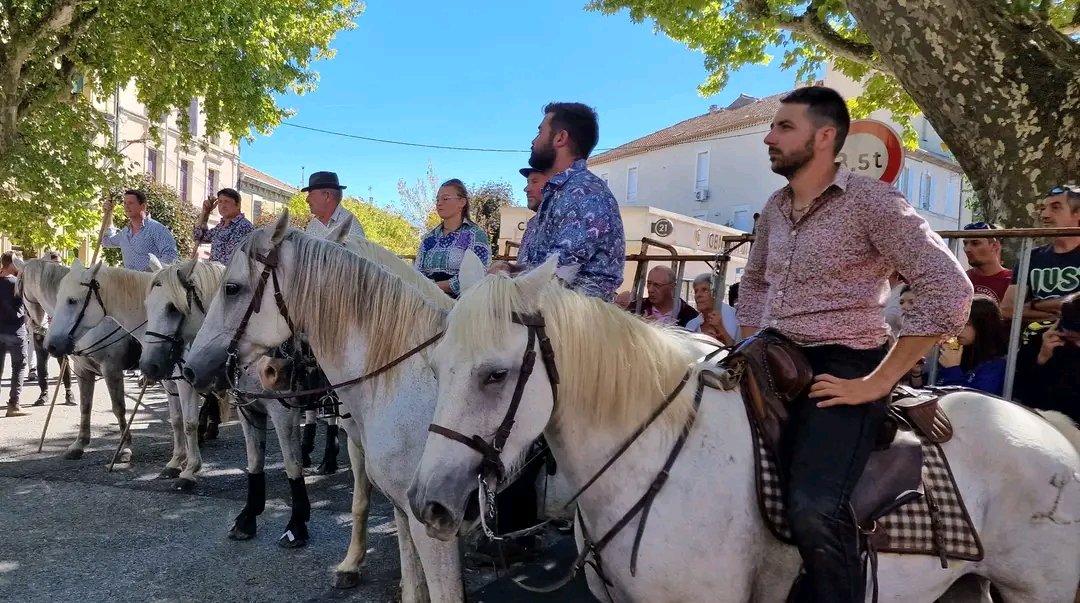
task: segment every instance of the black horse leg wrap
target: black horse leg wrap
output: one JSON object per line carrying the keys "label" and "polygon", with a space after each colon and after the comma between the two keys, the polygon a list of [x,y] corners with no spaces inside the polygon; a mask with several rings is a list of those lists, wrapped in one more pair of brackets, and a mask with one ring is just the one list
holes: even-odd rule
{"label": "black horse leg wrap", "polygon": [[303,476],[288,480],[290,489],[292,508],[292,514],[290,523],[297,521],[301,523],[306,523],[310,518],[310,512],[311,508]]}
{"label": "black horse leg wrap", "polygon": [[242,513],[248,514],[254,516],[258,516],[264,511],[266,498],[266,485],[264,473],[248,474],[248,480],[247,500]]}

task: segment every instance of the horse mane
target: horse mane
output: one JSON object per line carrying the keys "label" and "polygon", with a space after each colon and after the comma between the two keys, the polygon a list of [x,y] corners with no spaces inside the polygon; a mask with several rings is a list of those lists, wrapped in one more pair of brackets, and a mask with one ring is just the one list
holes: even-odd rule
{"label": "horse mane", "polygon": [[[348,325],[356,325],[367,338],[366,370],[374,370],[388,364],[440,328],[445,319],[445,310],[405,281],[376,263],[334,242],[321,239],[290,228],[282,240],[294,246],[297,269],[282,293],[295,327],[307,334],[309,341],[320,340],[325,351],[320,360],[339,363],[350,344]],[[252,254],[255,235],[243,243],[249,262],[250,276],[253,287],[261,272]],[[391,379],[399,371],[391,370],[385,374]]]}
{"label": "horse mane", "polygon": [[26,262],[20,272],[17,282],[17,294],[25,300],[27,291],[31,293],[31,302],[44,306],[48,303],[55,307],[56,295],[60,283],[70,270],[68,267],[39,258],[35,258]]}
{"label": "horse mane", "polygon": [[[487,277],[461,297],[450,312],[446,333],[436,354],[472,355],[475,360],[485,353],[496,353],[511,334],[511,314],[541,313],[545,319],[547,335],[551,341],[560,378],[558,405],[555,412],[556,425],[565,421],[588,421],[591,425],[629,430],[637,427],[672,393],[696,358],[693,333],[645,321],[613,304],[569,290],[554,279],[545,285],[536,302],[526,301],[514,279],[497,275]],[[694,388],[692,381],[656,422],[672,430],[681,429],[693,411]]]}
{"label": "horse mane", "polygon": [[190,259],[186,261],[166,266],[154,274],[146,289],[145,294],[149,296],[151,289],[157,286],[162,287],[167,301],[183,314],[189,314],[187,290],[180,281],[180,274],[186,275],[191,271],[190,277],[185,276],[193,285],[201,300],[207,307],[219,286],[226,268],[223,264]]}
{"label": "horse mane", "polygon": [[[106,311],[111,316],[121,316],[127,314],[145,315],[145,300],[147,288],[154,277],[154,273],[130,270],[125,268],[102,265],[98,271],[96,277],[100,285],[100,295]],[[80,284],[82,281],[82,273],[93,268],[84,268],[79,274]]]}
{"label": "horse mane", "polygon": [[391,273],[399,277],[441,308],[448,310],[453,306],[454,300],[450,297],[430,279],[425,276],[412,265],[381,245],[369,239],[348,239],[346,247],[363,257],[378,264]]}

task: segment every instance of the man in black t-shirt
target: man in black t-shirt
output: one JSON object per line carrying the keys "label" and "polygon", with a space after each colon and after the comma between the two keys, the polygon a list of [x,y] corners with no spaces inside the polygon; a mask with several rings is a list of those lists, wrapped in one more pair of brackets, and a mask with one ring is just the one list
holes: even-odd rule
{"label": "man in black t-shirt", "polygon": [[28,335],[25,319],[25,309],[20,296],[16,295],[16,279],[18,271],[14,264],[14,258],[12,252],[6,252],[0,256],[0,373],[2,373],[6,358],[9,354],[12,362],[10,393],[6,417],[25,416],[19,405],[25,375]]}
{"label": "man in black t-shirt", "polygon": [[[1048,323],[1057,320],[1060,314],[1061,299],[1068,294],[1080,291],[1080,237],[1057,237],[1050,244],[1036,248],[1032,252],[1027,278],[1028,290],[1023,316],[1025,320]],[[1080,227],[1080,185],[1063,185],[1051,189],[1042,204],[1041,219],[1043,226],[1052,228]],[[1011,319],[1020,276],[1018,268],[1013,270],[1012,283],[1007,290],[1001,304],[1003,318]]]}

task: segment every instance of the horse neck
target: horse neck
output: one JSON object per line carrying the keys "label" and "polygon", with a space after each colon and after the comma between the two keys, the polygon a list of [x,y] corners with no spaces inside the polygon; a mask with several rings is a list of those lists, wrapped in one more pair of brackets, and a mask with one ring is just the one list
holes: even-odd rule
{"label": "horse neck", "polygon": [[[147,316],[146,302],[145,295],[141,294],[146,288],[153,276],[149,273],[142,273],[115,268],[110,276],[115,279],[133,278],[139,282],[139,286],[133,289],[134,294],[124,299],[117,305],[115,298],[119,296],[102,295],[103,300],[108,299],[112,302],[112,307],[105,308],[106,313],[129,332],[134,331],[145,325]],[[101,288],[110,287],[111,283],[99,281]]]}

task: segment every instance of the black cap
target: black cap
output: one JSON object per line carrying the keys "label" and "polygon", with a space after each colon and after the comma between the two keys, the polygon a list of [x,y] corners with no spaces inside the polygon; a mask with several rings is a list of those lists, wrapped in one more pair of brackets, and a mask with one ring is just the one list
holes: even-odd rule
{"label": "black cap", "polygon": [[343,190],[347,187],[339,184],[338,175],[333,172],[322,171],[312,173],[309,178],[308,186],[301,189],[301,193],[319,189],[332,189]]}
{"label": "black cap", "polygon": [[523,176],[527,178],[534,172],[539,171],[531,167],[528,167],[519,169],[519,173]]}

